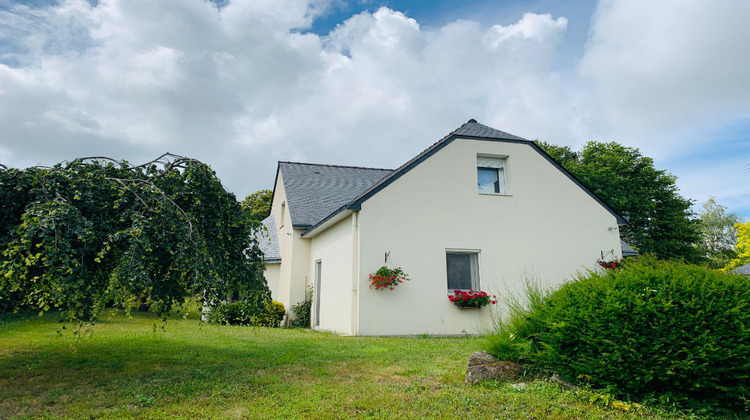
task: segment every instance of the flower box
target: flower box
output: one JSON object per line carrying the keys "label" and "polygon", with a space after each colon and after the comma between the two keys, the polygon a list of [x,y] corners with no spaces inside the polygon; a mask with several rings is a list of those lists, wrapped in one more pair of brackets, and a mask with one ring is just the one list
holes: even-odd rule
{"label": "flower box", "polygon": [[496,304],[497,301],[495,296],[489,296],[486,292],[469,290],[470,291],[454,290],[454,294],[448,296],[449,300],[456,305],[459,309],[478,309],[489,304]]}

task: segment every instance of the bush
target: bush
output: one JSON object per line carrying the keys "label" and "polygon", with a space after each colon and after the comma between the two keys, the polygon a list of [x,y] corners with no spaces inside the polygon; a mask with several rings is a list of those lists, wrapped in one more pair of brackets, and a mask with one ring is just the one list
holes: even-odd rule
{"label": "bush", "polygon": [[594,387],[606,389],[616,397],[674,404],[686,407],[740,410],[749,408],[750,390],[750,281],[740,276],[727,275],[705,268],[672,262],[660,262],[650,257],[626,264],[622,270],[590,273],[531,303],[526,310],[517,308],[498,327],[496,334],[491,335],[489,350],[499,356],[527,362],[533,369],[557,372],[568,379],[587,383]]}
{"label": "bush", "polygon": [[548,293],[544,291],[536,280],[527,279],[524,285],[523,296],[507,295],[502,299],[507,312],[503,319],[497,321],[492,330],[485,335],[486,345],[486,350],[502,360],[516,361],[524,364],[533,369],[532,363],[534,354],[539,350],[534,346],[540,345],[536,339],[537,335],[544,331],[546,323],[542,317],[544,304]]}
{"label": "bush", "polygon": [[310,290],[307,290],[305,300],[296,304],[292,306],[291,311],[294,313],[295,317],[291,322],[291,327],[306,328],[311,328],[311,316],[312,298],[312,294]]}
{"label": "bush", "polygon": [[286,314],[286,310],[283,303],[276,301],[272,301],[267,307],[267,309],[258,321],[258,325],[270,327],[279,327],[281,322]]}
{"label": "bush", "polygon": [[277,301],[273,301],[266,305],[264,311],[259,314],[255,314],[254,307],[254,303],[240,300],[225,304],[216,308],[213,317],[216,322],[232,325],[247,325],[273,327],[278,327],[286,312],[283,304]]}

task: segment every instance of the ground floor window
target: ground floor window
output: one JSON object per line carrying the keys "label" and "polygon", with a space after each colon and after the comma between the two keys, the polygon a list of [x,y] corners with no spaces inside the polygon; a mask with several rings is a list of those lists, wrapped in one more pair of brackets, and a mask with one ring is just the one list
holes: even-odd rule
{"label": "ground floor window", "polygon": [[446,250],[447,276],[447,289],[451,294],[455,290],[480,290],[479,279],[479,251],[468,251]]}

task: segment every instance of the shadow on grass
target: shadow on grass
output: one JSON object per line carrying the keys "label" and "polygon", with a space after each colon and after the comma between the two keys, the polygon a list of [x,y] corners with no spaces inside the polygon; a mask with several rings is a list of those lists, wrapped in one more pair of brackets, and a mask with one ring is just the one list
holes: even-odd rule
{"label": "shadow on grass", "polygon": [[[0,347],[6,346],[6,351],[0,353],[0,401],[53,399],[47,403],[56,404],[54,397],[63,390],[68,399],[87,398],[104,404],[137,401],[140,396],[203,398],[207,395],[226,392],[232,393],[266,389],[274,393],[335,377],[337,381],[355,381],[378,371],[428,371],[436,359],[455,356],[456,366],[460,366],[466,352],[458,350],[470,343],[457,339],[435,340],[339,337],[335,335],[296,330],[222,326],[199,324],[193,320],[169,321],[164,330],[151,328],[156,320],[147,314],[135,314],[130,320],[120,315],[97,323],[89,334],[75,339],[71,332],[55,333],[58,328],[53,318],[20,320],[4,325],[20,334],[0,333]],[[411,352],[410,367],[400,368],[405,352]],[[453,352],[445,353],[444,345],[454,348]]]}

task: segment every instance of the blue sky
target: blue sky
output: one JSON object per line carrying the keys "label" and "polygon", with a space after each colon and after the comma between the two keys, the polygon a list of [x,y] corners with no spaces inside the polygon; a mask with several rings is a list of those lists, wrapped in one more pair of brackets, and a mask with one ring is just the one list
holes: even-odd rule
{"label": "blue sky", "polygon": [[750,55],[750,30],[744,19],[750,15],[750,3],[725,0],[492,1],[256,0],[127,0],[33,0],[20,2],[0,0],[0,162],[14,167],[48,164],[87,155],[104,155],[144,162],[166,151],[195,157],[211,164],[227,186],[240,197],[259,189],[272,187],[277,159],[395,168],[470,118],[519,136],[579,147],[588,140],[617,141],[654,158],[657,166],[677,176],[681,194],[700,203],[710,196],[750,221]]}
{"label": "blue sky", "polygon": [[516,22],[522,18],[525,13],[550,13],[554,16],[566,16],[569,20],[563,58],[581,55],[588,31],[590,18],[596,6],[596,0],[576,0],[562,1],[552,0],[530,1],[483,1],[477,0],[393,1],[361,0],[359,1],[343,1],[333,5],[330,11],[316,20],[310,30],[321,35],[325,35],[336,26],[355,14],[365,11],[373,12],[382,6],[403,12],[416,20],[425,27],[437,28],[453,21],[461,19],[477,21],[488,26],[496,24],[508,25]]}

